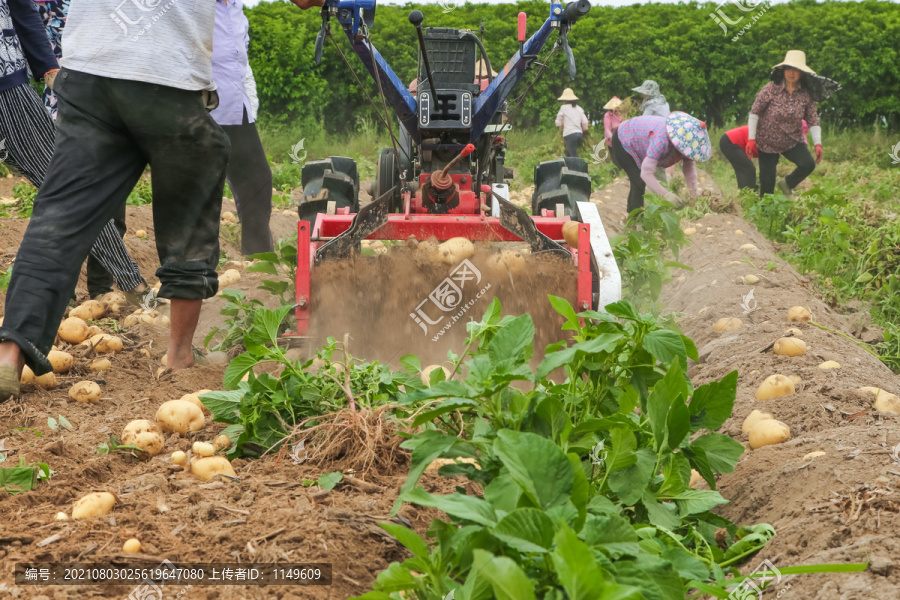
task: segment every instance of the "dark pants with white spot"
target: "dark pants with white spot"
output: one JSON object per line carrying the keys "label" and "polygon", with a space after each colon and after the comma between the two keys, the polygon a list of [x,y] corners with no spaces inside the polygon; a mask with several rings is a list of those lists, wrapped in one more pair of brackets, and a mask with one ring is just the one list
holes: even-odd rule
{"label": "dark pants with white spot", "polygon": [[219,286],[215,269],[219,259],[219,219],[226,167],[230,146],[226,135],[209,114],[201,93],[141,82],[106,78],[63,69],[55,80],[59,106],[56,149],[35,202],[33,215],[19,249],[6,299],[6,312],[0,332],[0,340],[16,342],[22,349],[26,362],[38,375],[52,370],[47,357],[81,266],[101,230],[119,210],[149,163],[152,170],[153,213],[156,242],[161,267],[155,272],[161,281],[160,298],[205,299],[215,295]]}
{"label": "dark pants with white spot", "polygon": [[759,149],[759,158],[760,196],[774,192],[776,180],[776,169],[780,156],[783,156],[797,166],[785,179],[789,187],[793,189],[815,170],[815,161],[808,148],[807,143],[801,142],[794,147],[782,153],[766,153]]}

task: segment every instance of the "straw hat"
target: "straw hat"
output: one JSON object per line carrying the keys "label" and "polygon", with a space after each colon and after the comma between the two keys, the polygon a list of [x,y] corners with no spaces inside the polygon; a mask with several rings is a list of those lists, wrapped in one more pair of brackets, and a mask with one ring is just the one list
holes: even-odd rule
{"label": "straw hat", "polygon": [[622,101],[616,96],[613,96],[612,99],[607,102],[603,107],[603,109],[608,110],[614,110],[622,105]]}
{"label": "straw hat", "polygon": [[562,94],[558,99],[558,101],[569,102],[576,101],[580,99],[576,96],[571,88],[565,88]]}
{"label": "straw hat", "polygon": [[677,150],[687,158],[699,162],[705,162],[711,158],[711,144],[706,124],[685,112],[674,111],[666,119],[666,129],[668,137]]}
{"label": "straw hat", "polygon": [[791,50],[786,53],[784,61],[772,67],[774,69],[782,67],[792,67],[807,73],[815,75],[815,71],[807,66],[805,52],[797,50]]}

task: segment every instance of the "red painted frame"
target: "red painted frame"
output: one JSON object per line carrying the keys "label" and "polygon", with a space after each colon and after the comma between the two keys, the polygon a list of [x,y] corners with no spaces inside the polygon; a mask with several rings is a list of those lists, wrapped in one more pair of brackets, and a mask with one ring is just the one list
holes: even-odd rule
{"label": "red painted frame", "polygon": [[[366,238],[373,240],[405,240],[412,236],[419,240],[433,237],[442,240],[460,236],[473,241],[493,241],[518,242],[522,240],[501,226],[498,218],[481,215],[443,215],[389,214],[387,224]],[[312,307],[310,279],[316,250],[327,240],[335,237],[346,231],[353,221],[354,215],[331,215],[319,214],[312,230],[308,221],[298,221],[298,267],[295,274],[296,295],[295,314],[297,322],[297,336],[308,335]],[[592,309],[592,279],[590,267],[590,225],[580,223],[578,229],[578,249],[569,248],[578,269],[576,311]],[[542,217],[531,216],[538,230],[553,240],[562,240],[562,226],[570,218]]]}

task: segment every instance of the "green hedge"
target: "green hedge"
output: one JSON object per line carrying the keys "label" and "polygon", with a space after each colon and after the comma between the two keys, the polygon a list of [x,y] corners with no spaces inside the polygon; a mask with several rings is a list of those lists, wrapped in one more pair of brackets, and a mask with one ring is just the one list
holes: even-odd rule
{"label": "green hedge", "polygon": [[[674,109],[687,111],[716,125],[744,122],[755,95],[768,79],[771,66],[781,61],[787,49],[803,49],[811,68],[842,83],[843,90],[819,106],[824,122],[837,126],[870,125],[882,117],[895,129],[900,123],[900,5],[887,1],[845,2],[802,0],[767,7],[763,2],[747,13],[731,2],[720,8],[729,19],[744,18],[725,32],[710,16],[720,6],[712,3],[652,4],[617,7],[594,6],[588,16],[576,25],[570,35],[579,75],[569,83],[564,54],[557,51],[544,75],[526,99],[515,123],[520,126],[552,126],[556,98],[564,87],[573,87],[592,118],[600,118],[602,105],[613,95],[624,96],[645,79],[656,79]],[[353,128],[357,117],[375,115],[334,46],[327,40],[322,66],[313,65],[313,45],[321,21],[316,10],[301,11],[285,0],[246,9],[251,25],[250,60],[258,81],[263,123],[272,126],[289,125],[314,131],[343,132]],[[415,31],[406,18],[413,7],[424,11],[426,25],[478,29],[484,21],[485,45],[496,71],[516,50],[516,13],[527,12],[529,33],[534,32],[550,12],[548,2],[524,1],[514,4],[464,4],[446,14],[439,5],[378,5],[373,35],[374,43],[405,82],[415,77],[416,47]],[[371,94],[375,85],[351,50],[335,21],[335,38]],[[735,39],[746,24],[752,25]]]}

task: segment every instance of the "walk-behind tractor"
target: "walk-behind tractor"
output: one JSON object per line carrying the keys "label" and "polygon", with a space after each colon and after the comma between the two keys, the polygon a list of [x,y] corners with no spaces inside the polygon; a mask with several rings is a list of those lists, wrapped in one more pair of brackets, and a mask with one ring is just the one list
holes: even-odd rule
{"label": "walk-behind tractor", "polygon": [[[574,58],[566,40],[572,26],[591,9],[588,0],[550,5],[550,17],[526,40],[525,13],[518,14],[519,51],[495,74],[481,40],[473,31],[422,27],[423,15],[418,9],[410,12],[410,38],[417,37],[419,50],[418,73],[412,84],[404,84],[373,45],[370,33],[375,18],[376,0],[328,0],[321,12],[322,26],[316,41],[315,58],[318,64],[335,19],[343,29],[353,49],[375,82],[380,97],[372,100],[393,142],[378,155],[371,202],[360,207],[358,170],[352,158],[336,157],[307,162],[302,169],[303,194],[299,202],[297,293],[296,302],[297,336],[307,336],[322,314],[347,309],[342,297],[318,293],[317,287],[335,283],[317,273],[333,261],[354,261],[368,245],[405,248],[451,240],[451,250],[442,245],[435,255],[443,264],[439,279],[425,284],[430,293],[417,302],[391,305],[411,333],[424,331],[427,337],[457,320],[453,317],[466,302],[465,283],[482,283],[483,273],[473,264],[474,242],[485,242],[498,253],[504,244],[515,257],[557,257],[566,262],[574,280],[567,285],[576,310],[596,309],[620,298],[620,276],[595,205],[590,201],[591,181],[584,159],[566,158],[541,163],[534,169],[535,186],[530,213],[510,202],[504,162],[510,111],[507,99],[513,89],[531,70],[535,81],[550,62],[537,56],[555,31],[558,35],[548,54],[563,48],[567,56],[570,78],[575,76]],[[547,304],[546,291],[520,288],[516,294]],[[380,273],[392,287],[409,287],[397,271]],[[387,308],[364,302],[369,318],[377,320]],[[338,336],[344,332],[328,330],[325,334]]]}

